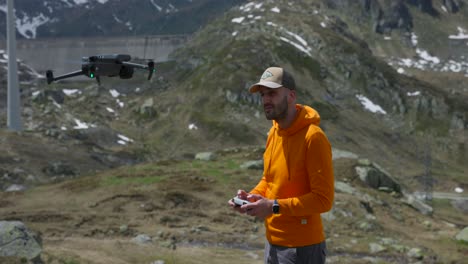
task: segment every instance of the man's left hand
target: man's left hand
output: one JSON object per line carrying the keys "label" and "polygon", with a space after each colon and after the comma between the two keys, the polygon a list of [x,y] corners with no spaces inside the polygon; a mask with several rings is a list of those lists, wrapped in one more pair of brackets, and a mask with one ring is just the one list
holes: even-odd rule
{"label": "man's left hand", "polygon": [[274,200],[267,199],[263,197],[259,196],[260,197],[255,197],[253,198],[257,200],[255,202],[247,204],[241,206],[241,209],[245,211],[246,213],[247,214],[258,218],[263,219],[272,214],[272,208]]}

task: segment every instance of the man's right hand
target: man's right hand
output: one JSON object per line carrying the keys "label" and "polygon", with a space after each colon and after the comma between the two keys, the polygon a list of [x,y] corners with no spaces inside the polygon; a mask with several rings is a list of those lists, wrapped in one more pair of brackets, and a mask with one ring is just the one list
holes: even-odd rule
{"label": "man's right hand", "polygon": [[[236,205],[232,200],[233,199],[229,199],[228,203],[234,210],[239,212],[240,213],[246,213],[246,210],[242,209],[241,206]],[[248,196],[251,195],[244,190],[238,190],[237,195],[237,197],[244,200],[248,200]]]}
{"label": "man's right hand", "polygon": [[237,191],[237,197],[244,200],[248,200],[248,196],[251,195],[244,190],[241,190],[241,189]]}

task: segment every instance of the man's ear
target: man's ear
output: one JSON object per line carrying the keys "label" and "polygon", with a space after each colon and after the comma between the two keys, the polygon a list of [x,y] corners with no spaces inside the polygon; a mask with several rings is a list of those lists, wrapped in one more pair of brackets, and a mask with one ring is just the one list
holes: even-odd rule
{"label": "man's ear", "polygon": [[290,101],[291,102],[295,102],[296,100],[296,91],[294,90],[289,90],[289,94],[288,97]]}

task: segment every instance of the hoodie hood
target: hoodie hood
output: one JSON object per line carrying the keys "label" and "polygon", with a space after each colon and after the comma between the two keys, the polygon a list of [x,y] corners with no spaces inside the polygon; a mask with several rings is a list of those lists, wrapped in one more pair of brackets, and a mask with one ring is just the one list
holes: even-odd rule
{"label": "hoodie hood", "polygon": [[319,126],[320,122],[320,116],[316,110],[308,106],[301,105],[296,103],[296,109],[298,112],[295,119],[290,127],[286,129],[281,129],[276,121],[273,121],[273,126],[277,132],[281,136],[288,136],[292,135],[296,133],[303,128],[311,124]]}

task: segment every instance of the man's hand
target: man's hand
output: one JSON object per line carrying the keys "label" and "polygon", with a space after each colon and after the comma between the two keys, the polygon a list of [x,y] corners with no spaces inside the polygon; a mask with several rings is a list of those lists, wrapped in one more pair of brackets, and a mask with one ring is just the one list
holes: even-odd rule
{"label": "man's hand", "polygon": [[249,204],[241,205],[240,209],[245,211],[246,214],[256,217],[260,219],[263,219],[272,214],[272,208],[274,201],[274,200],[267,199],[259,195],[250,194],[252,200],[257,200],[254,202]]}
{"label": "man's hand", "polygon": [[260,195],[256,194],[250,194],[243,190],[238,190],[237,195],[238,198],[252,202],[253,203],[242,205],[243,206],[236,205],[231,199],[227,202],[234,210],[240,213],[244,213],[258,218],[263,219],[272,214],[273,200],[267,199]]}
{"label": "man's hand", "polygon": [[[246,210],[241,207],[242,206],[236,205],[231,198],[228,202],[229,206],[240,213],[246,213]],[[243,190],[238,190],[237,195],[238,198],[245,200],[249,200],[248,197],[250,194]]]}

